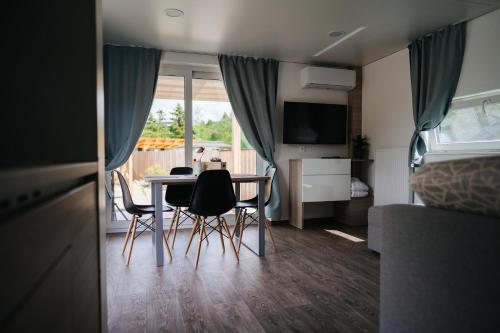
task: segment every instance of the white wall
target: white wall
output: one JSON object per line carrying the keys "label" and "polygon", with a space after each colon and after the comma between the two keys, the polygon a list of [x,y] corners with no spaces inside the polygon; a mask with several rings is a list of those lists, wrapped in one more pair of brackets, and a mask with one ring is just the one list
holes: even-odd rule
{"label": "white wall", "polygon": [[[283,101],[324,103],[337,104],[347,104],[347,93],[338,91],[318,89],[302,89],[300,85],[300,72],[306,65],[284,62],[280,62],[277,103],[277,141],[275,158],[279,169],[280,190],[282,207],[282,220],[289,219],[289,159],[314,158],[319,158],[325,156],[347,156],[347,147],[344,145],[303,145],[305,148],[305,152],[299,151],[299,145],[295,145],[283,144]],[[333,203],[315,203],[306,205],[305,213],[305,217],[311,218],[332,216],[333,212]]]}
{"label": "white wall", "polygon": [[467,28],[466,45],[462,70],[457,89],[456,96],[462,96],[491,90],[500,89],[500,8],[498,10],[480,17],[469,22]]}
{"label": "white wall", "polygon": [[[362,110],[362,134],[367,136],[370,143],[370,157],[374,158],[375,150],[391,148],[408,147],[414,129],[412,111],[411,88],[409,66],[409,51],[405,49],[363,67]],[[378,161],[375,161],[370,168],[369,179],[369,185],[374,186],[373,174]]]}

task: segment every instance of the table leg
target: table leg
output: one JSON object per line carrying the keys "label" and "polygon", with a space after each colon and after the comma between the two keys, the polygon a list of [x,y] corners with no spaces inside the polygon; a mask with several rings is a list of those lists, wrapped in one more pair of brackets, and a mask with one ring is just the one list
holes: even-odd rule
{"label": "table leg", "polygon": [[[156,184],[154,183],[150,183],[151,197],[151,204],[154,205],[155,205],[155,188]],[[152,242],[154,245],[155,241],[155,233],[152,233]]]}
{"label": "table leg", "polygon": [[[236,200],[239,201],[240,199],[240,183],[235,183],[235,192]],[[238,227],[237,229],[235,224],[235,231],[234,229],[235,235],[235,236],[239,238],[240,234],[240,230]],[[235,220],[238,215],[240,210],[241,209],[235,209]],[[236,224],[236,221],[235,222]]]}
{"label": "table leg", "polygon": [[258,249],[258,256],[265,256],[265,199],[265,180],[259,180],[258,185],[258,244],[259,242]]}
{"label": "table leg", "polygon": [[233,183],[235,184],[235,194],[237,202],[239,199],[240,201],[240,185],[242,185],[238,182]]}
{"label": "table leg", "polygon": [[153,233],[156,264],[158,266],[163,266],[163,216],[162,183],[154,183],[153,188],[154,186],[154,197],[155,215],[156,219],[155,232]]}

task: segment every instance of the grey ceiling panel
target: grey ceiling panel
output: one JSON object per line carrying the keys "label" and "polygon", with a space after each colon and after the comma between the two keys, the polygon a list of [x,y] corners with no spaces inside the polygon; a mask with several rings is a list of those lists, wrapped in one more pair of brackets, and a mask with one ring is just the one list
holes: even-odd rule
{"label": "grey ceiling panel", "polygon": [[[447,25],[482,15],[499,7],[500,0],[311,0],[165,0],[103,0],[104,38],[109,43],[150,46],[167,50],[214,54],[224,53],[276,58],[287,61],[323,64],[364,65],[402,49],[414,38],[433,31]],[[366,29],[318,57],[312,56],[336,40],[327,34],[332,31],[349,32],[366,25]],[[186,14],[181,18],[169,18],[162,13],[167,8],[179,8]]]}

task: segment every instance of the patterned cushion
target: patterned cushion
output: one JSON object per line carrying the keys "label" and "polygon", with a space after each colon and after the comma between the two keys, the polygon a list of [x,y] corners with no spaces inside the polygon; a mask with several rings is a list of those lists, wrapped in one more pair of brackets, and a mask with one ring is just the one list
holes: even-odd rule
{"label": "patterned cushion", "polygon": [[483,215],[500,217],[500,156],[479,158],[448,161],[444,162],[429,163],[420,168],[411,178],[411,184],[413,189],[427,206],[447,209]]}

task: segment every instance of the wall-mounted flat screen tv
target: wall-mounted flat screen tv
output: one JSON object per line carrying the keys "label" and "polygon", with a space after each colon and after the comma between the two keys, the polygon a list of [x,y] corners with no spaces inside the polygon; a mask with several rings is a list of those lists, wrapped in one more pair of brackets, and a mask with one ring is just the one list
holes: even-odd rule
{"label": "wall-mounted flat screen tv", "polygon": [[284,119],[283,144],[346,144],[347,136],[347,123],[348,119],[347,114],[347,105],[325,104],[294,102],[290,102],[284,101]]}

